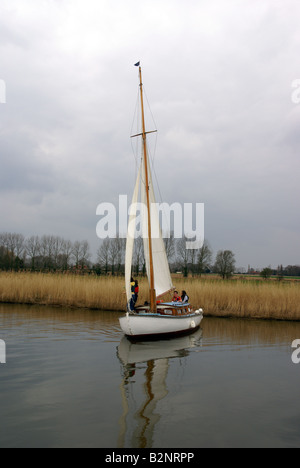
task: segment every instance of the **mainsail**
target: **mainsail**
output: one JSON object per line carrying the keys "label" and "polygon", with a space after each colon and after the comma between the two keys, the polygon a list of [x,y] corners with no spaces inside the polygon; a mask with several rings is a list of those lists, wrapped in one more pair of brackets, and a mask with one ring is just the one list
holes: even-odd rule
{"label": "mainsail", "polygon": [[[136,235],[136,222],[138,202],[139,188],[141,189],[141,211],[144,252],[146,268],[148,278],[150,278],[150,265],[149,252],[148,229],[148,222],[146,198],[145,167],[143,158],[137,177],[130,208],[125,259],[125,278],[127,301],[129,302],[131,298],[131,292],[130,281],[132,274],[132,263],[134,246],[134,242]],[[151,235],[154,276],[156,295],[158,297],[169,291],[173,288],[166,252],[159,221],[159,216],[153,186],[151,171],[148,172],[149,185],[149,195],[151,206]],[[149,159],[147,155],[148,161],[149,168]]]}
{"label": "mainsail", "polygon": [[[155,288],[157,297],[161,296],[173,288],[166,252],[159,221],[159,216],[154,191],[151,173],[149,169],[148,174],[150,207],[151,215],[151,230],[152,252]],[[141,192],[142,212],[142,226],[144,245],[144,252],[147,274],[148,278],[150,278],[150,265],[149,252],[148,229],[148,223],[146,197],[147,186],[146,188],[144,173],[145,173],[145,162],[143,157],[142,166]],[[147,153],[148,168],[150,168],[148,155]]]}

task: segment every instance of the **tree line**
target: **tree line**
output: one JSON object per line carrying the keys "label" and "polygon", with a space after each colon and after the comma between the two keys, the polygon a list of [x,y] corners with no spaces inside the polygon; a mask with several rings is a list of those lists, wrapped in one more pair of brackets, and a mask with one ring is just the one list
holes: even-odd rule
{"label": "tree line", "polygon": [[[97,251],[96,262],[91,261],[91,251],[88,241],[70,241],[58,236],[49,235],[25,237],[21,234],[4,232],[0,234],[0,270],[16,270],[29,269],[33,271],[51,271],[77,269],[92,271],[99,275],[104,274],[119,275],[124,273],[126,239],[118,237],[103,239]],[[181,271],[185,277],[189,274],[200,275],[214,271],[219,273],[224,277],[228,277],[234,272],[235,264],[234,254],[230,251],[221,251],[217,254],[215,262],[212,266],[212,251],[207,241],[199,250],[186,250],[186,238],[176,239],[172,235],[164,240],[168,259],[171,271],[176,272]],[[133,273],[137,275],[146,273],[143,244],[143,238],[137,238],[135,244],[133,259]]]}
{"label": "tree line", "polygon": [[37,236],[32,236],[26,239],[22,234],[12,233],[0,233],[0,269],[5,270],[18,270],[23,269],[40,270],[67,270],[72,267],[77,267],[90,266],[90,260],[91,256],[89,243],[86,241],[77,241],[73,242],[64,239],[58,236],[49,235]]}
{"label": "tree line", "polygon": [[[49,235],[25,237],[19,233],[0,233],[0,270],[17,270],[28,269],[34,271],[58,271],[79,270],[97,274],[124,275],[126,239],[118,237],[104,239],[100,244],[96,254],[96,261],[92,261],[90,245],[86,240],[73,242],[58,236]],[[231,277],[235,271],[236,262],[234,253],[230,250],[219,250],[214,259],[212,249],[206,240],[200,249],[192,250],[186,249],[186,238],[176,239],[172,235],[164,239],[168,261],[172,273],[181,272],[186,278],[189,274],[200,276],[206,273],[216,273],[225,278]],[[135,242],[133,257],[133,275],[146,274],[143,244],[143,238],[138,238]],[[300,266],[289,266],[284,268],[281,266],[276,274],[287,276],[300,276]]]}
{"label": "tree line", "polygon": [[294,276],[300,277],[300,265],[289,265],[285,267],[281,266],[283,265],[278,265],[277,270],[273,269],[269,266],[262,269],[260,273],[260,277],[267,279],[271,277],[272,276],[276,276],[279,281],[285,277],[296,277]]}

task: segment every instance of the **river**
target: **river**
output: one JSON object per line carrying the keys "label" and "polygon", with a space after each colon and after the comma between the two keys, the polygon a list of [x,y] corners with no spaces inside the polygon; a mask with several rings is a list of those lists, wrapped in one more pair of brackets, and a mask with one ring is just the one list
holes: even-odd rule
{"label": "river", "polygon": [[300,323],[235,319],[204,318],[200,330],[189,336],[165,341],[132,343],[123,336],[118,323],[119,313],[29,306],[0,305],[0,339],[5,345],[5,363],[0,364],[0,447],[34,447],[177,448],[227,447],[300,447],[300,364],[292,363],[292,342],[300,337]]}

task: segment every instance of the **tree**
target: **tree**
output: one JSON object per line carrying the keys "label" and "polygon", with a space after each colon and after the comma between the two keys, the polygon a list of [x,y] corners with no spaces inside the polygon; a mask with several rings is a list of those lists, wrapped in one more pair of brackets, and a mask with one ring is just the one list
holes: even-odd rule
{"label": "tree", "polygon": [[143,239],[140,235],[136,240],[135,238],[134,246],[133,263],[135,274],[136,275],[138,275],[142,266],[144,265],[144,246]]}
{"label": "tree", "polygon": [[209,267],[211,263],[212,257],[212,251],[207,241],[204,241],[203,245],[198,251],[198,258],[197,262],[198,272],[201,276]]}
{"label": "tree", "polygon": [[107,238],[102,241],[102,242],[97,252],[97,260],[101,268],[104,269],[106,275],[108,273],[109,267],[109,254],[110,240],[111,239]]}
{"label": "tree", "polygon": [[176,245],[176,259],[178,264],[183,270],[184,277],[188,277],[188,266],[190,259],[190,252],[186,247],[187,237],[185,236],[177,240]]}
{"label": "tree", "polygon": [[166,253],[169,264],[173,262],[175,254],[175,241],[174,234],[173,232],[168,235],[166,234],[163,238],[166,251]]}
{"label": "tree", "polygon": [[259,275],[265,279],[269,279],[272,274],[272,269],[269,267],[264,268]]}
{"label": "tree", "polygon": [[126,238],[118,236],[117,241],[118,245],[117,260],[117,273],[119,274],[121,273],[122,265],[126,264],[125,263],[126,242]]}
{"label": "tree", "polygon": [[50,235],[43,235],[41,239],[40,240],[40,255],[42,256],[43,268],[45,269],[49,269],[53,267],[53,257],[55,241],[55,237]]}
{"label": "tree", "polygon": [[89,264],[91,256],[89,243],[87,242],[89,241],[85,240],[81,242],[81,257],[80,261],[82,266],[86,265],[87,266]]}
{"label": "tree", "polygon": [[59,268],[61,265],[62,248],[63,248],[64,241],[61,237],[57,236],[54,238],[53,247],[53,255],[52,253],[53,263],[55,268]]}
{"label": "tree", "polygon": [[188,258],[193,278],[194,277],[197,264],[198,250],[199,249],[188,249]]}
{"label": "tree", "polygon": [[0,236],[0,267],[6,270],[7,270],[11,267],[12,261],[13,256],[9,249],[9,234],[7,233],[1,233]]}
{"label": "tree", "polygon": [[300,276],[300,265],[288,265],[284,270],[284,274],[288,276]]}
{"label": "tree", "polygon": [[12,256],[11,252],[6,249],[2,246],[0,246],[0,268],[5,270],[9,270],[11,266],[12,262]]}
{"label": "tree", "polygon": [[277,273],[277,277],[278,281],[282,281],[284,277],[283,268],[283,266],[281,265],[279,266],[278,264]]}
{"label": "tree", "polygon": [[72,252],[75,262],[76,267],[81,266],[81,267],[86,265],[90,262],[89,261],[91,255],[90,253],[90,249],[88,241],[84,240],[86,241],[80,241],[82,242],[77,241],[74,243]]}
{"label": "tree", "polygon": [[8,236],[9,248],[14,258],[15,257],[21,257],[23,253],[24,249],[24,243],[25,237],[21,234],[13,233],[9,233]]}
{"label": "tree", "polygon": [[68,269],[69,265],[70,265],[70,261],[73,249],[73,246],[71,241],[69,240],[63,240],[61,250],[62,251],[61,256],[61,265],[63,269]]}
{"label": "tree", "polygon": [[33,271],[35,268],[35,263],[40,251],[40,241],[38,236],[32,236],[26,241],[25,246],[25,248],[28,255],[31,260],[31,267]]}
{"label": "tree", "polygon": [[126,243],[125,239],[121,238],[120,238],[118,234],[116,238],[114,238],[110,239],[108,250],[109,256],[108,260],[111,265],[112,269],[112,275],[115,275],[115,268],[117,264],[117,273],[120,273],[121,267],[121,265],[124,259],[124,255],[125,251]]}
{"label": "tree", "polygon": [[223,279],[227,278],[226,279],[230,278],[233,274],[235,270],[235,258],[233,252],[229,250],[220,250],[217,254],[215,263],[214,267],[214,271],[220,275]]}
{"label": "tree", "polygon": [[2,247],[2,267],[5,267],[5,269],[14,269],[12,268],[18,269],[22,264],[23,260],[21,258],[24,252],[24,237],[22,234],[12,233],[0,233],[0,247]]}

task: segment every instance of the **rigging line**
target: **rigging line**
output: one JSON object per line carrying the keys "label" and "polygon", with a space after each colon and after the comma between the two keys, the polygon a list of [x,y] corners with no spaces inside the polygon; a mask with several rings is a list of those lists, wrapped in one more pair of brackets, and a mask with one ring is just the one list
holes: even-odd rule
{"label": "rigging line", "polygon": [[[137,92],[137,96],[134,114],[132,122],[131,130],[130,135],[131,133],[132,135],[135,122],[136,122],[137,129],[138,131],[139,119],[139,91]],[[135,172],[136,172],[135,176],[137,176],[138,166],[138,161],[139,159],[138,154],[139,142],[137,138],[135,144],[135,149],[134,146],[133,140],[131,137],[130,142],[131,140],[131,146],[132,150],[135,160]]]}
{"label": "rigging line", "polygon": [[157,128],[157,126],[152,112],[151,109],[148,99],[147,94],[145,88],[145,86],[143,86],[144,94],[146,98],[147,103],[151,116],[152,119],[154,124],[155,128]]}
{"label": "rigging line", "polygon": [[[157,175],[154,165],[153,161],[151,161],[151,171],[154,176],[155,182],[156,188],[157,186],[159,197],[159,201],[156,196],[156,203],[162,204],[162,209],[165,222],[165,225],[168,225],[169,233],[171,233],[171,227],[168,218],[166,214],[165,206],[163,202],[163,200]],[[154,181],[152,180],[153,185],[154,185]],[[145,184],[144,180],[143,183]],[[162,234],[164,234],[163,231]]]}
{"label": "rigging line", "polygon": [[150,160],[153,167],[154,163],[154,161],[156,153],[157,141],[157,132],[158,134],[157,130],[155,130],[156,134],[155,142],[154,146],[154,150],[152,153],[152,148],[151,150],[149,143],[147,146],[148,151]]}
{"label": "rigging line", "polygon": [[[148,99],[146,90],[144,84],[143,86],[144,96],[145,96],[148,108],[150,112],[151,117],[154,125],[154,128],[157,129],[157,126],[152,112],[150,104]],[[157,138],[157,132],[156,135],[155,144],[153,156],[151,156],[153,163],[156,154]]]}
{"label": "rigging line", "polygon": [[[154,165],[154,161],[156,154],[157,143],[158,135],[158,131],[156,134],[154,150],[153,156],[152,157],[152,152],[148,144],[148,150],[151,162],[152,169],[158,190],[160,201],[160,203],[163,203],[163,200],[158,180]],[[157,126],[151,109],[145,88],[145,86],[143,86],[144,93],[150,114],[153,121],[154,126],[157,130]],[[165,220],[166,222],[168,218],[167,219],[165,208],[163,204],[163,213]],[[168,222],[168,226],[170,232],[171,228],[171,227]]]}
{"label": "rigging line", "polygon": [[[156,156],[157,141],[158,137],[157,132],[156,133],[154,151],[153,155],[149,144],[147,145],[147,149],[152,169],[152,173],[154,173],[154,176],[158,190],[160,201],[161,204],[163,200],[157,176],[154,165],[155,156]],[[155,129],[157,129],[157,126],[150,106],[145,87],[145,85],[143,85],[143,89],[144,95],[146,99],[147,104]],[[166,222],[167,218],[164,205],[163,206],[163,214]],[[141,176],[141,181],[145,186],[145,181],[143,180],[143,176]],[[170,227],[168,224],[168,226],[170,232]],[[138,137],[137,140],[139,140]]]}
{"label": "rigging line", "polygon": [[[158,191],[159,197],[160,198],[159,202],[163,204],[163,200],[157,175],[154,164],[156,153],[158,134],[158,132],[156,132],[155,144],[153,156],[149,143],[147,146],[149,157],[151,164],[152,173],[154,174],[154,177]],[[157,129],[157,126],[148,100],[146,91],[144,86],[143,85],[144,94],[146,98],[146,100],[153,122],[155,128]],[[163,205],[163,214],[166,224],[168,224],[169,232],[171,229],[171,227],[167,221],[168,219],[165,209],[164,204]]]}
{"label": "rigging line", "polygon": [[[154,177],[155,176],[156,183],[158,190],[160,200],[160,204],[162,204],[163,212],[163,213],[165,220],[166,224],[168,224],[169,232],[170,234],[171,232],[171,227],[168,222],[168,217],[166,215],[165,206],[163,202],[162,193],[161,195],[160,187],[158,181],[157,175],[155,170],[153,166]],[[162,237],[164,235],[163,231],[162,233]],[[165,234],[167,234],[166,232]]]}

